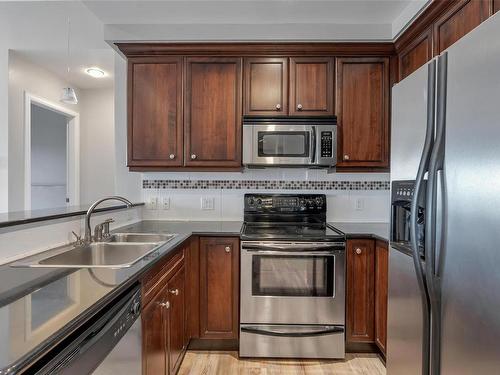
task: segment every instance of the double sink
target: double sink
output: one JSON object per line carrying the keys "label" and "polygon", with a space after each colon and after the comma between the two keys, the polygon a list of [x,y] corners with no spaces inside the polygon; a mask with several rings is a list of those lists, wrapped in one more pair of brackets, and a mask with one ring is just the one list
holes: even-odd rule
{"label": "double sink", "polygon": [[13,264],[14,267],[24,267],[77,268],[126,268],[131,266],[138,261],[173,239],[179,235],[175,234],[130,233],[114,233],[105,240],[101,242],[95,242],[73,247],[67,250],[54,255],[30,260],[26,259]]}

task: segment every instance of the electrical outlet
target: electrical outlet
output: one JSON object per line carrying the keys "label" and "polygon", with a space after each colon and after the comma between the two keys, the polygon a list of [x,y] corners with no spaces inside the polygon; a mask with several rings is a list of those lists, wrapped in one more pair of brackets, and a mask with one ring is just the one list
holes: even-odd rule
{"label": "electrical outlet", "polygon": [[163,196],[162,199],[161,203],[163,211],[164,210],[169,210],[170,208],[170,197],[166,196]]}
{"label": "electrical outlet", "polygon": [[202,197],[201,200],[201,209],[204,210],[214,210],[215,202],[215,198],[213,197]]}
{"label": "electrical outlet", "polygon": [[158,209],[158,197],[154,196],[150,196],[148,201],[147,204],[147,208],[151,210],[155,210]]}
{"label": "electrical outlet", "polygon": [[363,198],[356,198],[355,203],[355,210],[356,210],[360,211],[364,209],[364,202]]}

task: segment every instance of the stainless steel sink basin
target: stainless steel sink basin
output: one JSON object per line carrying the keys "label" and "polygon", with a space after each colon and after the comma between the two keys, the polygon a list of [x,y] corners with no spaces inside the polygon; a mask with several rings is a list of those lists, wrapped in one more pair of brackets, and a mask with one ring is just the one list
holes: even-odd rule
{"label": "stainless steel sink basin", "polygon": [[113,243],[115,242],[132,243],[154,243],[165,242],[169,241],[176,236],[173,234],[161,234],[139,233],[116,233],[111,235],[111,237],[105,242],[109,242]]}
{"label": "stainless steel sink basin", "polygon": [[118,243],[91,243],[91,244],[73,249],[68,251],[39,261],[38,264],[43,266],[58,267],[73,267],[77,268],[88,267],[128,267],[158,247],[158,244],[140,244]]}
{"label": "stainless steel sink basin", "polygon": [[178,234],[128,233],[115,233],[109,239],[104,242],[96,242],[78,247],[72,247],[67,250],[51,256],[42,257],[39,255],[21,260],[12,264],[13,267],[27,267],[40,268],[44,267],[57,268],[127,268],[154,251],[167,242],[175,238]]}

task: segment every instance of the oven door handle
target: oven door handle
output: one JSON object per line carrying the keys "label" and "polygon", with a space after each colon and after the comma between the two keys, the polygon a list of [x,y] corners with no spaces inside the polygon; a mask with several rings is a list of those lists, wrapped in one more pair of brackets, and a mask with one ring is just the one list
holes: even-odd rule
{"label": "oven door handle", "polygon": [[251,253],[267,255],[278,255],[301,256],[313,256],[334,257],[337,255],[335,252],[329,251],[305,251],[307,252],[299,251],[295,251],[273,250],[252,250],[244,249],[247,253]]}
{"label": "oven door handle", "polygon": [[285,328],[263,328],[256,326],[244,326],[240,328],[242,332],[255,334],[271,336],[288,337],[305,337],[327,335],[339,333],[343,333],[345,330],[343,326],[326,326],[319,329],[304,330],[304,331],[293,328],[289,330]]}
{"label": "oven door handle", "polygon": [[315,251],[330,252],[333,250],[345,250],[345,242],[323,243],[266,243],[258,242],[256,243],[242,242],[242,249],[249,251],[259,250],[274,251],[285,251],[289,252],[296,251]]}

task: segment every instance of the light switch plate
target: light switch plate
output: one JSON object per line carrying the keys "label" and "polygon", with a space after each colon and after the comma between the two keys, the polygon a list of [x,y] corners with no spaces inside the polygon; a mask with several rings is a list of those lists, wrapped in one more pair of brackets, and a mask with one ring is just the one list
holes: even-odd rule
{"label": "light switch plate", "polygon": [[364,199],[362,198],[356,198],[355,203],[355,210],[362,211],[364,208]]}
{"label": "light switch plate", "polygon": [[147,204],[147,208],[151,210],[156,210],[158,207],[158,197],[156,196],[150,196],[148,201]]}
{"label": "light switch plate", "polygon": [[163,210],[169,210],[170,208],[170,197],[166,196],[163,196],[161,200],[161,206]]}
{"label": "light switch plate", "polygon": [[214,210],[215,202],[215,198],[213,197],[202,197],[201,200],[201,209],[204,210]]}

